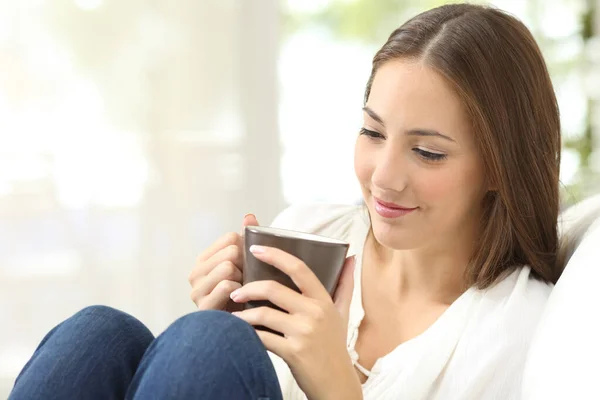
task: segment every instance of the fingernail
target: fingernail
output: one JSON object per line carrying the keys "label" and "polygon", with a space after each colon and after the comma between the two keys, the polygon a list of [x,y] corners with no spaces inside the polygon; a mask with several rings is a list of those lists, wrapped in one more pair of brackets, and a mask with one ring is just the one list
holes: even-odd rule
{"label": "fingernail", "polygon": [[247,217],[254,216],[254,214],[252,213],[248,213],[244,215],[243,219],[245,219]]}
{"label": "fingernail", "polygon": [[265,248],[263,246],[255,245],[251,245],[249,249],[251,253],[256,254],[260,254],[265,252]]}
{"label": "fingernail", "polygon": [[239,289],[236,289],[238,290],[234,290],[230,295],[230,298],[234,301],[236,301],[236,299],[239,295]]}
{"label": "fingernail", "polygon": [[239,315],[242,313],[238,311],[230,313],[234,316],[239,317]]}

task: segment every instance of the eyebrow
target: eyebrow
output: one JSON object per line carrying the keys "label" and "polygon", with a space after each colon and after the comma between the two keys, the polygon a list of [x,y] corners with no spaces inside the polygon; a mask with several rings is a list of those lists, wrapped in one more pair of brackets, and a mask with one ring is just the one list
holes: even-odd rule
{"label": "eyebrow", "polygon": [[365,106],[364,108],[363,106],[363,111],[367,113],[371,118],[380,124],[385,127],[385,124],[383,120],[377,113],[367,106]]}
{"label": "eyebrow", "polygon": [[[439,137],[452,142],[456,141],[450,137],[439,132],[434,130],[426,129],[412,129],[405,132],[409,135],[414,136]],[[363,107],[363,111],[367,113],[371,118],[380,124],[385,128],[385,124],[383,120],[377,113],[367,106]]]}
{"label": "eyebrow", "polygon": [[439,137],[452,142],[456,141],[450,137],[440,133],[438,131],[425,129],[412,129],[408,131],[407,132],[408,135],[417,136],[435,137]]}

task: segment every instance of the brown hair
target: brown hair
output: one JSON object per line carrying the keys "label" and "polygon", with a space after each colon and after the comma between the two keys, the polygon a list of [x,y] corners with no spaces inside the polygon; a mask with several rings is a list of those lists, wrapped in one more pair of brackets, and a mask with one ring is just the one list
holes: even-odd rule
{"label": "brown hair", "polygon": [[439,7],[418,15],[395,30],[374,57],[372,71],[365,93],[365,103],[368,98],[374,77],[379,67],[387,61],[400,58],[417,59],[436,70],[451,83],[462,100],[471,119],[481,157],[485,165],[486,176],[494,189],[485,196],[479,241],[466,272],[466,283],[483,289],[490,286],[519,266],[529,265],[534,275],[543,281],[556,282],[561,272],[556,260],[557,246],[557,221],[559,209],[560,124],[558,107],[551,81],[542,54],[529,30],[519,20],[496,8],[469,4],[453,4]]}

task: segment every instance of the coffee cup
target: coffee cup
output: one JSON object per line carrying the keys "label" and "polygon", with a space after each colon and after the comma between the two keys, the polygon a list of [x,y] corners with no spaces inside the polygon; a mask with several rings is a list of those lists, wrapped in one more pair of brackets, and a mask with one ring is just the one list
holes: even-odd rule
{"label": "coffee cup", "polygon": [[[333,295],[343,268],[349,247],[349,243],[325,236],[297,231],[271,227],[255,226],[246,226],[244,234],[244,251],[243,284],[256,281],[267,280],[273,280],[300,293],[300,291],[288,275],[276,268],[256,258],[249,250],[252,245],[258,245],[278,248],[302,260],[313,272],[331,296]],[[264,306],[280,309],[269,301],[250,301],[245,304],[245,309]],[[263,327],[256,327],[261,329],[270,330]]]}

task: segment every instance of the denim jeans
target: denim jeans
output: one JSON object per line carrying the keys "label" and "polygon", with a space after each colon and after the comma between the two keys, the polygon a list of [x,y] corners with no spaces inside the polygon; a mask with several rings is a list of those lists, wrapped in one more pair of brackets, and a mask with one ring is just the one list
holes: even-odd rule
{"label": "denim jeans", "polygon": [[219,311],[200,311],[181,317],[156,339],[142,323],[126,313],[104,306],[93,306],[84,309],[57,326],[48,333],[17,378],[8,400],[54,400],[75,399],[79,400],[142,399],[225,399],[282,400],[282,395],[274,368],[262,343],[251,326],[230,314]]}

